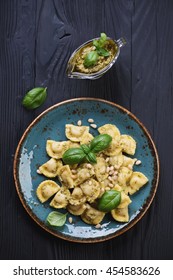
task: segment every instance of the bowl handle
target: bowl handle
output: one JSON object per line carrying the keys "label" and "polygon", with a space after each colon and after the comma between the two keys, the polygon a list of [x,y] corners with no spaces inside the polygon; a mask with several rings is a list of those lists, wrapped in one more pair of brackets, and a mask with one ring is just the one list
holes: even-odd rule
{"label": "bowl handle", "polygon": [[119,48],[120,48],[126,45],[127,44],[126,40],[122,37],[117,40],[116,41],[117,45],[118,43]]}

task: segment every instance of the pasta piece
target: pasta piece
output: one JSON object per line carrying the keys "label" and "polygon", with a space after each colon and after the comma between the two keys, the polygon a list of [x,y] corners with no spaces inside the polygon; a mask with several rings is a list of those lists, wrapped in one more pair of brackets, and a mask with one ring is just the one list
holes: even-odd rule
{"label": "pasta piece", "polygon": [[80,146],[80,144],[78,143],[69,141],[70,143],[69,144],[69,148],[79,148]]}
{"label": "pasta piece", "polygon": [[122,191],[121,194],[121,201],[117,208],[125,208],[126,207],[132,202],[129,196]]}
{"label": "pasta piece", "polygon": [[65,151],[69,149],[70,145],[70,141],[63,141],[59,142],[51,140],[47,140],[46,147],[47,154],[51,157],[57,159],[61,159]]}
{"label": "pasta piece", "polygon": [[124,158],[123,160],[124,155],[123,157],[122,152],[120,152],[120,153],[114,156],[110,156],[109,160],[109,164],[113,166],[117,169],[119,169],[123,164],[123,162]]}
{"label": "pasta piece", "polygon": [[115,139],[113,138],[110,144],[107,149],[103,150],[103,154],[104,154],[108,156],[114,156],[120,154],[120,153],[122,150],[121,146],[119,146],[119,139]]}
{"label": "pasta piece", "polygon": [[139,172],[133,172],[133,173],[130,179],[128,190],[129,194],[131,195],[133,194],[146,184],[148,181],[148,179],[143,173]]}
{"label": "pasta piece", "polygon": [[68,204],[67,209],[71,214],[78,216],[82,214],[83,214],[86,209],[86,205],[85,204],[75,205]]}
{"label": "pasta piece", "polygon": [[40,173],[47,177],[52,178],[56,177],[59,173],[59,168],[63,165],[61,160],[57,160],[53,158],[51,158],[51,159],[39,167],[39,169]]}
{"label": "pasta piece", "polygon": [[72,205],[80,205],[84,203],[86,201],[86,197],[85,197],[83,192],[81,188],[79,187],[75,187],[73,191],[69,200],[69,203]]}
{"label": "pasta piece", "polygon": [[118,177],[118,184],[121,186],[125,187],[128,183],[132,174],[132,170],[128,169],[130,168],[125,167],[121,167],[119,170]]}
{"label": "pasta piece", "polygon": [[108,177],[107,168],[107,164],[105,159],[101,157],[97,157],[97,162],[98,163],[94,164],[95,175],[98,181],[100,182],[107,178]]}
{"label": "pasta piece", "polygon": [[70,140],[74,142],[80,142],[82,138],[85,133],[89,132],[89,127],[87,126],[77,126],[70,124],[66,124],[66,128],[65,131],[66,137]]}
{"label": "pasta piece", "polygon": [[94,138],[92,134],[87,132],[88,133],[84,133],[84,134],[81,138],[80,144],[82,145],[83,144],[89,144],[93,138]]}
{"label": "pasta piece", "polygon": [[95,209],[96,208],[90,207],[92,206],[86,205],[88,206],[87,208],[81,216],[82,219],[85,223],[90,224],[96,225],[100,223],[103,219],[105,215],[105,213]]}
{"label": "pasta piece", "polygon": [[121,147],[123,151],[124,152],[130,155],[134,155],[136,150],[136,141],[129,135],[121,135],[120,144]]}
{"label": "pasta piece", "polygon": [[100,189],[99,184],[97,181],[92,178],[88,180],[81,184],[80,187],[81,188],[83,192],[86,197],[87,201],[91,203],[95,201],[98,197],[100,193]]}
{"label": "pasta piece", "polygon": [[118,128],[114,125],[110,124],[106,124],[98,128],[99,133],[102,134],[107,134],[111,136],[113,138],[114,138],[120,139],[120,132]]}
{"label": "pasta piece", "polygon": [[46,180],[39,184],[39,186],[37,188],[36,192],[37,196],[41,203],[44,203],[46,201],[51,197],[57,192],[60,190],[60,186],[58,184],[51,180]]}
{"label": "pasta piece", "polygon": [[114,190],[121,191],[123,190],[123,188],[117,184],[113,187]]}
{"label": "pasta piece", "polygon": [[79,185],[85,181],[90,178],[95,174],[93,166],[90,168],[88,168],[86,164],[82,164],[84,165],[80,165],[80,166],[77,170],[77,177],[74,181],[74,185],[76,186]]}
{"label": "pasta piece", "polygon": [[114,219],[119,222],[128,222],[129,220],[128,206],[123,208],[118,208],[111,210],[111,214]]}
{"label": "pasta piece", "polygon": [[132,169],[136,160],[137,159],[133,159],[129,157],[125,156],[123,156],[123,162],[122,166],[127,167],[130,169]]}
{"label": "pasta piece", "polygon": [[59,178],[60,180],[63,184],[64,185],[69,188],[69,189],[74,187],[74,182],[72,177],[72,173],[70,169],[69,165],[66,165],[62,166],[59,170]]}
{"label": "pasta piece", "polygon": [[63,185],[54,197],[50,203],[50,206],[58,209],[63,208],[65,208],[67,206],[70,196],[71,195],[69,190],[65,187]]}

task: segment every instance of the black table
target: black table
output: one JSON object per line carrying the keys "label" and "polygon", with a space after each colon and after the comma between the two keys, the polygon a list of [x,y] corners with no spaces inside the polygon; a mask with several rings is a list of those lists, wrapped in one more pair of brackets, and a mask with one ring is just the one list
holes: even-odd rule
{"label": "black table", "polygon": [[[48,1],[38,0],[0,0],[0,92],[1,96],[0,123],[1,133],[0,140],[0,193],[0,259],[173,259],[173,169],[172,147],[173,141],[173,2],[165,0],[135,0],[52,0]],[[13,163],[14,155],[18,142],[24,131],[33,119],[50,106],[61,101],[78,97],[97,97],[117,103],[128,109],[138,117],[148,129],[157,147],[160,159],[161,174],[158,190],[152,205],[143,218],[132,228],[121,236],[105,242],[96,244],[81,244],[71,243],[57,238],[44,231],[29,216],[24,209],[17,195],[13,177]],[[128,43],[121,51],[120,57],[112,69],[100,79],[95,81],[68,79],[65,73],[66,63],[72,51],[85,41],[98,36],[103,31],[113,38],[125,37]],[[45,103],[38,109],[31,111],[24,109],[21,103],[24,95],[28,90],[37,86],[48,87],[48,97]]]}

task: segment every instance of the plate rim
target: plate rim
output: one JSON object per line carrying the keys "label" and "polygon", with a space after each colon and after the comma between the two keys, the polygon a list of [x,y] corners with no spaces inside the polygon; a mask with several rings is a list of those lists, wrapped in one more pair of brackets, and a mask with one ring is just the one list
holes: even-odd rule
{"label": "plate rim", "polygon": [[[64,240],[73,242],[78,243],[97,243],[109,240],[118,236],[124,233],[133,227],[136,223],[140,221],[147,211],[151,205],[155,196],[158,187],[160,172],[160,165],[158,153],[154,142],[148,130],[140,120],[131,112],[127,109],[120,105],[111,101],[99,98],[87,97],[81,97],[77,98],[73,98],[59,102],[49,107],[37,116],[27,127],[24,131],[19,141],[15,152],[13,166],[13,174],[16,190],[20,200],[24,208],[31,218],[42,228],[54,236],[60,238]],[[27,135],[34,125],[45,115],[49,112],[62,105],[74,102],[78,102],[79,101],[94,101],[98,102],[105,103],[114,107],[116,107],[128,115],[132,117],[142,129],[145,133],[151,144],[154,151],[154,157],[156,161],[156,172],[155,185],[151,194],[147,199],[147,204],[145,206],[133,220],[128,223],[122,228],[113,233],[109,234],[106,236],[101,236],[94,238],[81,238],[72,236],[68,236],[60,232],[55,232],[51,229],[50,229],[42,222],[39,219],[32,211],[27,204],[20,189],[20,184],[18,178],[18,163],[20,159],[20,150],[25,139]]]}

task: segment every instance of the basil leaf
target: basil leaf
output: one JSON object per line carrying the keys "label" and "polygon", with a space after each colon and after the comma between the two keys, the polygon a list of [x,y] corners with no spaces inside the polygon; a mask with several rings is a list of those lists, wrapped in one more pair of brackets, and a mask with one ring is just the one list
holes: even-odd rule
{"label": "basil leaf", "polygon": [[86,157],[87,161],[89,161],[91,163],[97,163],[97,160],[95,154],[93,152],[89,152]]}
{"label": "basil leaf", "polygon": [[106,191],[99,200],[98,203],[98,208],[99,210],[104,212],[108,212],[114,209],[120,204],[121,200],[121,192],[114,190],[109,190],[111,191]]}
{"label": "basil leaf", "polygon": [[104,33],[99,34],[101,35],[99,39],[95,40],[93,40],[93,44],[96,48],[98,51],[98,49],[103,47],[104,46],[107,39],[107,35]]}
{"label": "basil leaf", "polygon": [[64,163],[67,164],[71,165],[73,164],[80,163],[86,156],[86,155],[83,150],[84,149],[78,148],[72,148],[68,149],[63,155],[62,158]]}
{"label": "basil leaf", "polygon": [[100,48],[97,48],[97,53],[101,56],[108,57],[110,55],[109,51],[105,50],[107,49],[102,48],[98,47]]}
{"label": "basil leaf", "polygon": [[85,57],[84,61],[84,65],[87,69],[88,68],[96,64],[99,56],[98,57],[98,53],[96,51],[92,51],[88,53]]}
{"label": "basil leaf", "polygon": [[90,152],[90,147],[88,145],[84,144],[82,145],[81,146],[81,147],[83,151],[86,155]]}
{"label": "basil leaf", "polygon": [[101,134],[97,136],[91,141],[90,145],[91,151],[96,153],[101,151],[108,147],[111,141],[112,141],[112,137],[110,135],[106,134]]}
{"label": "basil leaf", "polygon": [[52,211],[52,213],[51,211],[47,217],[46,221],[47,221],[49,225],[54,226],[55,226],[59,227],[64,225],[66,221],[67,212],[66,214],[62,214],[62,213],[56,211]]}
{"label": "basil leaf", "polygon": [[38,88],[34,88],[28,92],[26,94],[23,99],[22,103],[25,108],[30,109],[35,109],[43,104],[46,99],[47,95],[47,88],[39,87]]}
{"label": "basil leaf", "polygon": [[99,44],[99,40],[93,40],[93,46],[96,46],[94,47],[99,48],[100,47]]}
{"label": "basil leaf", "polygon": [[99,46],[102,47],[103,47],[107,39],[107,35],[104,33],[99,34],[102,35],[100,37],[99,44],[100,42]]}

